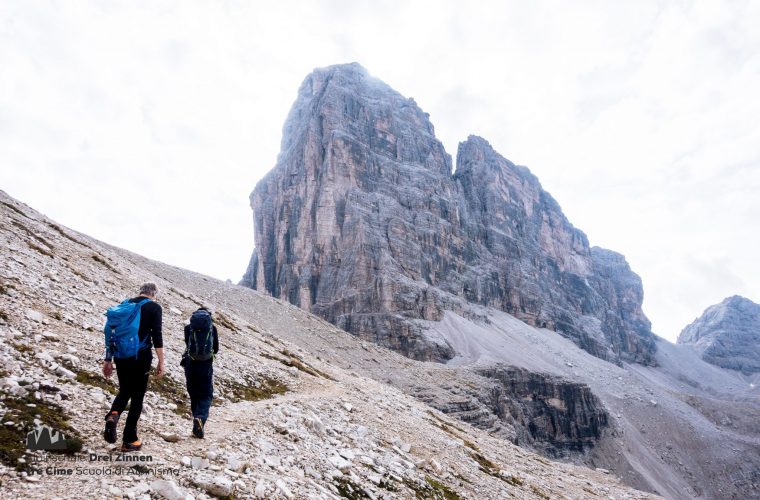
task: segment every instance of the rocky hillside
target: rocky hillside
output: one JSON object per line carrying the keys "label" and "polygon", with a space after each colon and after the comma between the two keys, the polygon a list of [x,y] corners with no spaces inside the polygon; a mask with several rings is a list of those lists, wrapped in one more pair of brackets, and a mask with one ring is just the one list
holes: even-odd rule
{"label": "rocky hillside", "polygon": [[446,361],[457,354],[450,344],[432,341],[415,320],[441,320],[446,310],[474,318],[473,304],[488,306],[511,314],[529,324],[557,331],[594,355],[612,361],[654,362],[655,345],[648,320],[641,311],[642,285],[620,254],[589,246],[586,236],[570,224],[557,204],[528,169],[511,163],[492,149],[486,140],[473,136],[459,146],[454,174],[451,159],[435,136],[433,125],[417,104],[371,76],[357,63],[318,69],[306,78],[285,124],[278,163],[251,193],[256,246],[242,284],[291,302],[356,335],[419,360]]}
{"label": "rocky hillside", "polygon": [[760,372],[760,305],[740,296],[732,296],[709,308],[698,318],[681,332],[677,340],[678,344],[692,346],[704,360],[715,365],[748,374]]}
{"label": "rocky hillside", "polygon": [[[390,366],[411,363],[411,375],[441,366],[414,362],[375,346],[366,345],[312,315],[257,292],[149,260],[102,243],[60,225],[0,192],[0,235],[3,257],[0,261],[0,491],[7,498],[325,498],[542,498],[579,497],[646,498],[651,496],[628,488],[607,473],[550,461],[438,411],[384,383],[364,377],[355,371],[375,357]],[[163,305],[168,374],[160,382],[152,377],[139,430],[144,446],[139,463],[118,461],[121,454],[101,439],[102,419],[116,387],[100,375],[98,359],[102,356],[102,312],[110,305],[129,296],[144,281],[155,281],[161,289],[158,301]],[[221,338],[221,351],[215,363],[217,397],[204,442],[189,438],[189,419],[179,362],[182,326],[192,310],[202,304],[213,307]],[[26,450],[26,434],[41,423],[65,434],[68,454]],[[432,374],[426,377],[457,387],[457,377]],[[301,346],[282,337],[281,332],[307,339]]]}

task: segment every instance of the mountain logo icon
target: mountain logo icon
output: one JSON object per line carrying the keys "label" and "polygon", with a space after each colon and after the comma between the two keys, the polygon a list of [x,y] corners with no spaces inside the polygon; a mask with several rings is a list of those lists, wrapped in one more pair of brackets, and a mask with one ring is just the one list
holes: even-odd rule
{"label": "mountain logo icon", "polygon": [[32,450],[67,450],[66,436],[63,433],[56,431],[52,428],[46,425],[42,425],[34,429],[27,434],[26,443],[26,448]]}

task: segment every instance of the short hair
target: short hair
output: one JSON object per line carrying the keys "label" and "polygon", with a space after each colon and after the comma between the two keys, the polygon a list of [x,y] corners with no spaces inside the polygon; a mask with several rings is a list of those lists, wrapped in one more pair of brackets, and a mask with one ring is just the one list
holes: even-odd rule
{"label": "short hair", "polygon": [[139,295],[143,295],[154,296],[157,294],[158,290],[157,286],[153,283],[148,282],[150,283],[146,283],[141,286],[139,291]]}

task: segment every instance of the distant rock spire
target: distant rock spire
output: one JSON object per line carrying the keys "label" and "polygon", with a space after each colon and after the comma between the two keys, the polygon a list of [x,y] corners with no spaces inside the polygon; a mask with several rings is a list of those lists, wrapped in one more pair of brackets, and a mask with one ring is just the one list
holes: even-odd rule
{"label": "distant rock spire", "polygon": [[691,346],[697,350],[705,361],[721,367],[740,371],[747,374],[760,372],[760,306],[746,298],[737,295],[724,299],[721,303],[708,307],[702,315],[682,330],[676,343]]}

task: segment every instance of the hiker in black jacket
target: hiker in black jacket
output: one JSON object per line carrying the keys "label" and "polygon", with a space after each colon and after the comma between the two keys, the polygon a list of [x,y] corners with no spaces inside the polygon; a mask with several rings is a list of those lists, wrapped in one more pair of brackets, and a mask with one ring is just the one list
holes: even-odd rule
{"label": "hiker in black jacket", "polygon": [[192,436],[202,439],[204,435],[204,430],[213,396],[213,359],[219,348],[218,333],[208,309],[201,307],[193,313],[189,324],[185,326],[184,334],[186,349],[181,363],[185,370],[186,383],[191,402],[191,410],[193,419]]}
{"label": "hiker in black jacket", "polygon": [[102,370],[105,377],[110,377],[113,371],[113,361],[115,359],[119,390],[106,417],[104,439],[111,444],[117,441],[117,427],[120,416],[129,402],[130,406],[122,438],[122,452],[139,451],[142,445],[137,435],[137,424],[141,414],[152,361],[152,350],[154,346],[158,360],[156,377],[161,378],[164,373],[164,359],[162,333],[162,307],[154,301],[159,291],[154,283],[146,283],[141,286],[138,297],[130,299],[131,304],[143,302],[140,308],[140,318],[138,334],[140,348],[134,357],[117,357],[107,345],[106,355],[103,361]]}

